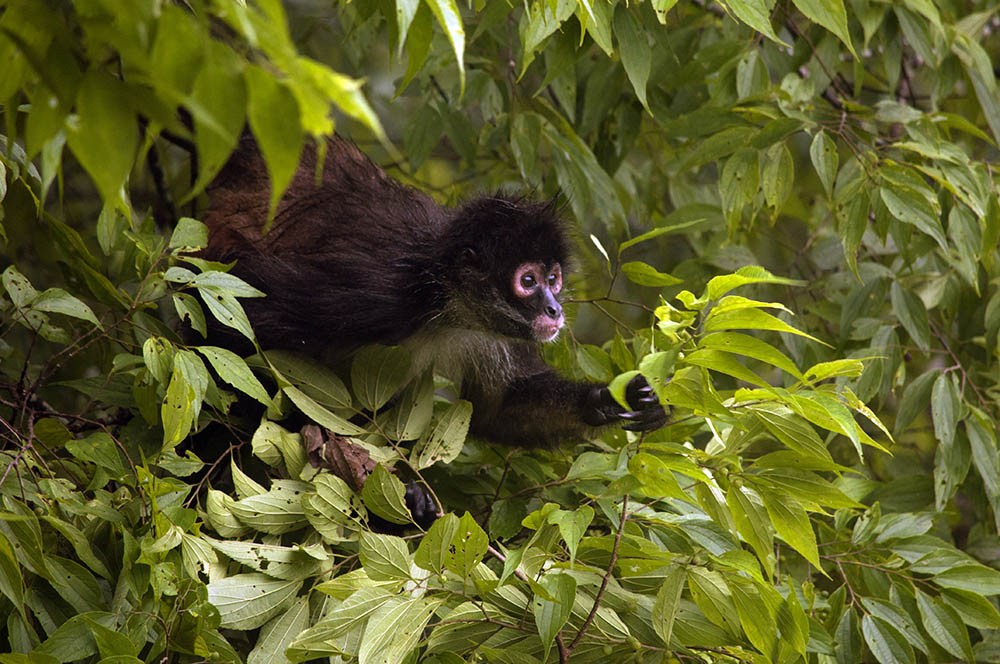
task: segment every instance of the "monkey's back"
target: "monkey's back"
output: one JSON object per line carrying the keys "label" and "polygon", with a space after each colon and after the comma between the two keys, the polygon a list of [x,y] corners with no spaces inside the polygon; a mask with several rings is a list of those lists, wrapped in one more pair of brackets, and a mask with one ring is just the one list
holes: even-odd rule
{"label": "monkey's back", "polygon": [[290,185],[280,202],[269,233],[261,233],[269,209],[270,185],[265,163],[254,141],[246,137],[209,189],[211,204],[203,219],[209,228],[209,244],[203,256],[215,260],[238,261],[232,272],[268,294],[266,298],[242,300],[263,347],[313,350],[352,347],[371,342],[396,343],[409,336],[436,313],[441,285],[418,267],[432,262],[448,220],[445,212],[428,197],[393,180],[349,142],[335,138],[328,142],[320,180],[316,180],[317,151],[308,147]]}

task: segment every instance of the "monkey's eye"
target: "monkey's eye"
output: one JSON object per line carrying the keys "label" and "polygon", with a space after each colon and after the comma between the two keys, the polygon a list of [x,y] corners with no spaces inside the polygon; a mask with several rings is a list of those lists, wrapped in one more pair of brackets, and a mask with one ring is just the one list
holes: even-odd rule
{"label": "monkey's eye", "polygon": [[536,281],[534,277],[530,274],[523,274],[520,280],[520,284],[524,289],[529,290],[536,286]]}
{"label": "monkey's eye", "polygon": [[548,283],[550,287],[555,287],[559,282],[559,276],[554,273],[548,274]]}

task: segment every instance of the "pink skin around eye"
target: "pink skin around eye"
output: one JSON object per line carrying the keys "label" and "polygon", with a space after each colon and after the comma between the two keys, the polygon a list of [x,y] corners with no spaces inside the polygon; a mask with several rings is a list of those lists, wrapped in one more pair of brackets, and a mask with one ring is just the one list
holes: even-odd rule
{"label": "pink skin around eye", "polygon": [[550,276],[555,278],[554,283],[549,287],[554,294],[561,292],[562,282],[561,268],[557,263],[548,274]]}
{"label": "pink skin around eye", "polygon": [[[526,298],[531,296],[543,282],[542,274],[543,274],[541,263],[527,263],[518,267],[513,276],[513,291],[516,296],[520,298]],[[522,281],[525,275],[532,275],[535,285],[529,288],[524,287]]]}

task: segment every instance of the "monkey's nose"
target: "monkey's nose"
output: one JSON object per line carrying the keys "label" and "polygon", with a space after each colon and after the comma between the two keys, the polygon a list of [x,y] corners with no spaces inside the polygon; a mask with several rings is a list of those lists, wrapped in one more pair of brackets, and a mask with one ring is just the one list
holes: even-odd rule
{"label": "monkey's nose", "polygon": [[559,313],[558,309],[550,304],[545,307],[545,312],[549,317],[554,319],[558,317]]}

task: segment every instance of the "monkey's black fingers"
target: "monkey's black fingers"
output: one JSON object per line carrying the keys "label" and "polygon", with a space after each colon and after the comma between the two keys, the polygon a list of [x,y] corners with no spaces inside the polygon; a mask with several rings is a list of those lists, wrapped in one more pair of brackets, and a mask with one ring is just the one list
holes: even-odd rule
{"label": "monkey's black fingers", "polygon": [[643,413],[642,411],[622,411],[616,414],[618,418],[629,420],[636,420],[642,417]]}
{"label": "monkey's black fingers", "polygon": [[657,407],[623,414],[622,418],[630,421],[623,428],[629,431],[650,431],[660,428],[665,425],[669,418],[667,410],[661,407]]}

